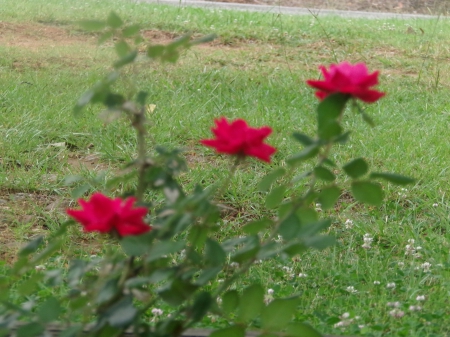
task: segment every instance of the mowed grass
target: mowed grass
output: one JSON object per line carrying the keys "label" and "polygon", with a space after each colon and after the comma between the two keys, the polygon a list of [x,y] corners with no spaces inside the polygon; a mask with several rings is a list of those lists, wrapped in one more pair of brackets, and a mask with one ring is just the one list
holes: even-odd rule
{"label": "mowed grass", "polygon": [[[106,124],[98,117],[102,107],[89,107],[79,119],[72,116],[72,109],[78,97],[110,70],[114,55],[110,45],[96,47],[96,36],[79,31],[75,21],[82,19],[104,19],[112,9],[127,21],[142,24],[145,36],[160,44],[188,32],[198,36],[215,32],[219,37],[215,42],[186,51],[175,66],[143,61],[127,72],[140,88],[147,90],[156,109],[149,115],[151,143],[184,148],[190,171],[179,177],[188,191],[198,182],[207,187],[227,175],[230,161],[199,145],[199,139],[211,137],[210,129],[216,117],[245,118],[253,126],[270,125],[274,130],[268,141],[279,150],[269,166],[250,159],[237,173],[222,201],[234,209],[221,224],[221,236],[236,235],[246,220],[265,214],[264,195],[255,192],[257,183],[271,168],[284,165],[285,158],[301,149],[289,136],[296,130],[314,136],[317,100],[304,80],[319,77],[318,66],[342,61],[365,62],[371,70],[380,69],[380,89],[387,92],[387,97],[366,108],[378,125],[372,129],[350,110],[342,123],[352,132],[350,142],[335,149],[332,156],[341,165],[360,155],[370,162],[372,171],[396,172],[415,177],[417,182],[405,189],[385,184],[386,202],[378,208],[359,205],[345,193],[334,211],[324,215],[334,218],[329,233],[337,237],[339,245],[324,251],[307,253],[295,260],[284,259],[256,265],[243,283],[258,281],[273,289],[275,297],[299,293],[302,299],[297,318],[308,321],[323,332],[350,335],[444,336],[450,332],[450,312],[448,300],[450,281],[448,200],[450,173],[448,169],[450,148],[447,136],[450,114],[448,94],[450,77],[449,46],[445,42],[450,32],[449,19],[411,20],[373,20],[304,16],[286,16],[275,13],[249,13],[140,4],[124,1],[43,1],[7,0],[2,3],[0,22],[0,230],[1,256],[8,259],[15,243],[39,233],[55,230],[65,218],[64,209],[72,203],[71,188],[65,184],[67,176],[79,175],[91,182],[92,190],[105,189],[107,183],[135,154],[135,136],[125,119]],[[61,256],[101,253],[103,240],[94,235],[83,235],[75,228]],[[227,323],[210,316],[202,324],[209,327]],[[405,254],[409,239],[414,239],[417,256]],[[372,249],[362,249],[364,233],[373,238]],[[425,301],[417,301],[417,296],[425,296]],[[126,91],[127,82],[118,85]],[[399,302],[398,308],[387,305]],[[349,318],[339,318],[349,312]]]}

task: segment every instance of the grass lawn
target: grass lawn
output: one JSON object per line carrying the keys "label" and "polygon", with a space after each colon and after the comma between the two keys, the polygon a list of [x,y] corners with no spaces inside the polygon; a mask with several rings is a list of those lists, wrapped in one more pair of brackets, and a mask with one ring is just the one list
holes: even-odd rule
{"label": "grass lawn", "polygon": [[[0,7],[0,254],[0,258],[8,262],[20,242],[39,233],[56,230],[65,217],[64,209],[73,203],[72,192],[79,182],[69,187],[67,177],[80,176],[91,185],[91,190],[106,189],[107,183],[136,152],[134,134],[125,121],[119,120],[108,124],[98,117],[101,107],[91,107],[78,119],[72,115],[73,106],[80,95],[110,70],[114,52],[108,44],[98,48],[95,35],[82,32],[75,23],[81,19],[104,19],[111,9],[130,22],[142,24],[146,38],[156,43],[164,43],[185,33],[202,34],[217,33],[218,39],[185,52],[175,66],[143,61],[129,71],[140,87],[151,93],[150,101],[157,106],[150,114],[152,143],[185,148],[190,171],[181,177],[188,191],[198,182],[207,187],[227,175],[229,162],[198,143],[198,139],[210,138],[210,129],[216,117],[245,118],[253,126],[270,125],[274,131],[269,141],[278,150],[271,167],[283,166],[285,158],[300,149],[289,137],[296,130],[313,136],[316,125],[315,109],[317,100],[304,81],[319,76],[318,66],[342,61],[365,62],[371,70],[380,70],[380,90],[387,92],[387,97],[367,107],[366,111],[377,123],[373,129],[350,111],[345,117],[344,126],[352,130],[351,141],[335,150],[334,159],[341,164],[360,156],[365,157],[374,171],[396,172],[417,178],[416,184],[405,189],[385,184],[386,200],[380,208],[363,206],[344,193],[336,209],[326,213],[334,219],[329,232],[338,239],[338,245],[328,250],[309,252],[295,260],[280,260],[255,266],[244,283],[259,280],[277,296],[301,293],[302,303],[297,318],[309,322],[324,333],[373,336],[443,336],[450,333],[450,281],[448,196],[450,189],[448,126],[450,122],[450,48],[447,42],[450,34],[450,20],[443,18],[424,20],[370,20],[239,12],[142,4],[128,1],[2,0]],[[260,162],[249,161],[237,174],[223,201],[233,209],[221,225],[221,235],[239,232],[243,223],[264,213],[264,195],[255,192],[256,185],[269,168]],[[70,255],[101,254],[105,240],[74,230],[56,263],[61,263]],[[201,324],[211,328],[225,324],[213,316]],[[372,249],[362,249],[364,234],[373,238]],[[414,254],[405,248],[415,246]]]}

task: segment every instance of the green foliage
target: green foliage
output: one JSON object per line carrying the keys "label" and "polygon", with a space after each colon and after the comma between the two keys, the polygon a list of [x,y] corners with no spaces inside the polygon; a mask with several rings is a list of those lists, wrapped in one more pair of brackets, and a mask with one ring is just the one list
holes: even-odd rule
{"label": "green foliage", "polygon": [[383,198],[383,191],[381,187],[378,183],[367,181],[356,181],[352,183],[352,192],[354,196],[358,201],[372,205],[377,206],[381,205]]}
{"label": "green foliage", "polygon": [[368,172],[368,165],[365,160],[361,158],[357,158],[343,166],[344,171],[348,174],[351,178],[356,179],[364,175]]}
{"label": "green foliage", "polygon": [[[402,185],[414,182],[411,178],[389,173],[371,173],[368,180],[359,180],[370,171],[368,165],[361,157],[342,166],[335,164],[331,152],[334,145],[346,145],[350,134],[341,123],[350,95],[332,94],[319,103],[317,110],[317,135],[313,138],[296,131],[292,137],[305,148],[286,158],[287,167],[276,168],[264,176],[258,185],[258,191],[265,195],[266,216],[243,224],[244,237],[233,233],[223,240],[216,235],[222,215],[216,201],[224,199],[222,193],[229,187],[227,178],[223,188],[197,186],[191,191],[185,191],[182,173],[188,168],[180,150],[161,147],[149,149],[147,145],[149,119],[151,115],[147,111],[151,91],[141,91],[133,85],[127,85],[125,94],[120,92],[121,86],[135,70],[129,71],[124,67],[137,64],[140,49],[146,51],[145,58],[175,64],[183,50],[211,40],[213,35],[193,40],[188,34],[166,45],[141,45],[140,25],[128,24],[112,11],[105,21],[80,21],[80,27],[99,33],[99,44],[112,39],[117,59],[112,62],[115,69],[80,97],[74,109],[76,116],[90,104],[101,104],[106,110],[101,114],[107,122],[124,115],[136,133],[137,157],[126,166],[132,172],[109,180],[106,186],[110,191],[122,191],[125,183],[136,178],[135,188],[123,195],[134,195],[140,204],[153,208],[149,220],[153,228],[149,233],[137,236],[118,237],[118,233],[110,233],[114,242],[119,241],[119,247],[107,243],[108,251],[100,258],[85,258],[71,261],[68,270],[40,272],[33,269],[36,263],[51,257],[63,244],[63,231],[43,248],[43,237],[33,240],[19,252],[19,259],[11,272],[11,279],[0,283],[3,305],[0,309],[0,319],[13,317],[11,324],[23,319],[31,322],[18,328],[17,336],[35,336],[43,334],[49,323],[60,320],[82,322],[94,321],[93,336],[119,335],[132,326],[156,336],[175,336],[212,313],[226,318],[231,326],[214,331],[210,336],[244,336],[247,328],[261,327],[263,336],[321,336],[306,323],[292,322],[292,317],[300,310],[298,298],[266,298],[265,288],[251,280],[242,292],[233,289],[238,281],[246,276],[257,259],[292,259],[310,248],[324,249],[336,243],[334,238],[320,233],[332,226],[326,211],[335,208],[345,187],[339,187],[340,167],[352,179],[351,190],[356,200],[375,206],[382,205],[383,188],[371,179],[380,179]],[[44,281],[55,293],[30,309],[23,309],[20,305],[24,298],[35,294]],[[163,302],[172,309],[171,316],[148,320],[148,310]],[[76,188],[74,195],[81,196],[102,181],[101,177]],[[68,328],[62,336],[78,335],[84,327],[81,323]],[[18,296],[8,292],[12,283]],[[230,171],[230,179],[239,162]],[[315,211],[319,203],[323,213]],[[369,117],[362,111],[364,119],[369,121]]]}

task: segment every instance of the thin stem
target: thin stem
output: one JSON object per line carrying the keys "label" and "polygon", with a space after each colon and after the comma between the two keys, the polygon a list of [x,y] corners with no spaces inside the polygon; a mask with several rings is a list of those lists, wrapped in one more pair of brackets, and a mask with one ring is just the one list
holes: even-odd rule
{"label": "thin stem", "polygon": [[227,177],[223,182],[222,184],[218,190],[217,195],[220,197],[224,192],[227,187],[231,181],[241,161],[243,161],[244,156],[237,155],[235,160],[231,166]]}
{"label": "thin stem", "polygon": [[137,136],[137,148],[138,152],[137,156],[138,176],[138,182],[136,194],[137,201],[141,202],[143,199],[146,187],[145,178],[145,172],[148,165],[147,162],[146,136],[147,132],[145,126],[146,117],[145,116],[145,108],[143,105],[134,115],[132,125],[135,128]]}

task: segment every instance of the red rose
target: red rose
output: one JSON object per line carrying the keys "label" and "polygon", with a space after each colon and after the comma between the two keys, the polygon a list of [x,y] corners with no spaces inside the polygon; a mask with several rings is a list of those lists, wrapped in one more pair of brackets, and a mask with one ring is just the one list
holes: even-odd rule
{"label": "red rose", "polygon": [[314,88],[318,89],[315,94],[321,100],[330,94],[335,93],[341,93],[350,95],[363,101],[369,103],[375,102],[386,94],[370,88],[378,84],[378,70],[369,75],[366,65],[363,63],[358,63],[354,65],[347,62],[343,62],[339,64],[332,64],[328,70],[323,66],[320,67],[324,77],[324,80],[320,81],[314,80],[308,80],[307,84]]}
{"label": "red rose", "polygon": [[146,207],[140,207],[132,208],[136,198],[127,198],[125,201],[119,198],[111,199],[100,193],[94,193],[89,201],[79,199],[78,202],[81,206],[82,210],[67,209],[67,214],[83,225],[85,231],[89,232],[96,231],[103,233],[107,233],[115,230],[120,236],[135,235],[139,235],[151,230],[151,226],[147,225],[142,219],[147,213]]}
{"label": "red rose", "polygon": [[201,140],[201,144],[215,148],[218,153],[235,154],[242,156],[252,156],[260,159],[266,162],[270,162],[270,156],[277,151],[275,148],[263,142],[265,138],[271,134],[272,130],[271,128],[266,126],[259,128],[255,128],[249,127],[245,121],[241,119],[237,119],[229,124],[225,117],[215,120],[216,127],[211,129],[216,137],[215,139],[211,139]]}

